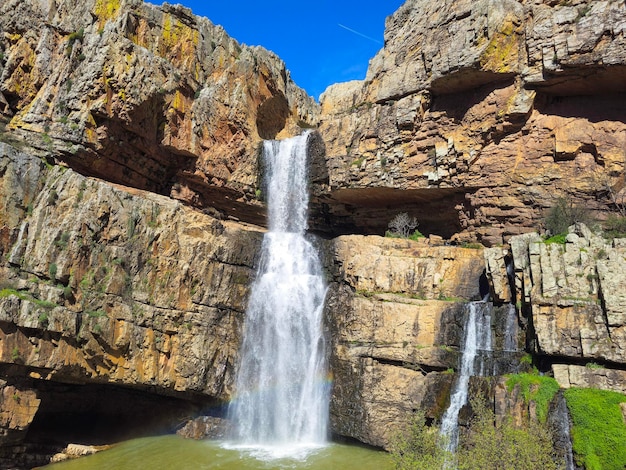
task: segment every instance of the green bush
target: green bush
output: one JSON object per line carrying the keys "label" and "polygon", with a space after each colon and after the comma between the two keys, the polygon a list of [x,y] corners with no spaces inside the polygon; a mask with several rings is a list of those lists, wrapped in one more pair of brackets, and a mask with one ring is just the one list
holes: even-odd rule
{"label": "green bush", "polygon": [[475,414],[466,437],[462,440],[457,455],[457,470],[555,470],[559,468],[553,447],[551,433],[545,425],[532,421],[528,424],[527,428],[520,428],[514,425],[511,419],[507,417],[500,423],[494,426],[495,418],[493,411],[487,408],[481,400],[472,400],[472,408]]}
{"label": "green bush", "polygon": [[397,470],[439,470],[449,468],[455,468],[459,470],[556,470],[559,466],[556,461],[556,454],[553,449],[551,433],[545,425],[532,421],[524,428],[516,427],[510,418],[506,418],[496,426],[494,413],[480,400],[472,400],[471,404],[474,416],[467,431],[463,435],[455,456],[442,449],[442,443],[437,428],[426,426],[423,412],[415,412],[407,429],[402,429],[391,441],[391,455]]}
{"label": "green bush", "polygon": [[591,221],[591,216],[586,208],[574,205],[572,200],[564,197],[559,197],[552,208],[550,208],[544,220],[544,224],[546,229],[552,236],[567,233],[569,226],[579,223],[589,224]]}
{"label": "green bush", "polygon": [[572,428],[571,432],[573,449],[577,465],[581,466],[588,470],[623,470],[626,466],[626,427],[619,404],[626,402],[626,395],[616,392],[594,389],[571,388],[563,391],[572,421]]}
{"label": "green bush", "polygon": [[400,430],[392,439],[391,448],[391,455],[396,469],[401,470],[441,470],[450,456],[448,452],[442,449],[437,428],[426,425],[423,411],[417,411],[412,416],[408,426],[404,429]]}
{"label": "green bush", "polygon": [[607,237],[614,238],[626,238],[626,217],[624,217],[612,214],[608,218],[604,224],[604,232]]}
{"label": "green bush", "polygon": [[533,400],[536,404],[536,409],[537,417],[541,423],[545,423],[548,415],[549,405],[552,400],[559,389],[558,383],[551,377],[530,373],[523,373],[519,374],[511,375],[507,378],[506,384],[508,391],[512,391],[515,386],[519,384],[522,397],[527,405]]}
{"label": "green bush", "polygon": [[51,263],[49,267],[49,276],[52,281],[56,280],[57,270],[57,266],[55,263]]}

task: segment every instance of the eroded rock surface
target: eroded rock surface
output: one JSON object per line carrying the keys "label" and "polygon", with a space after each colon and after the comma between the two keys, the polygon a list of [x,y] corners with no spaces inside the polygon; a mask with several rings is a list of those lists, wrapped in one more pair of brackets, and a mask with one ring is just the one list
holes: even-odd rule
{"label": "eroded rock surface", "polygon": [[623,189],[626,140],[626,8],[623,1],[580,1],[568,2],[497,0],[432,2],[427,0],[409,0],[386,21],[385,46],[371,62],[365,81],[332,86],[321,96],[322,116],[320,130],[326,141],[330,192],[319,192],[341,229],[383,234],[394,210],[410,212],[421,220],[420,230],[461,240],[478,240],[488,245],[501,244],[512,235],[534,230],[557,197],[565,194],[604,218]]}
{"label": "eroded rock surface", "polygon": [[257,157],[261,139],[298,134],[300,127],[317,124],[317,104],[292,82],[283,62],[271,52],[259,47],[242,46],[228,36],[222,28],[180,6],[165,5],[158,7],[138,0],[38,1],[10,0],[0,5],[0,109],[13,139],[21,139],[66,162],[79,172],[129,186],[175,197],[195,206],[215,208],[225,214],[262,224],[263,212],[255,194],[259,186]]}
{"label": "eroded rock surface", "polygon": [[451,372],[457,365],[463,318],[463,302],[480,297],[479,281],[484,269],[482,250],[429,245],[428,240],[414,241],[378,237],[347,236],[337,238],[333,245],[333,272],[335,281],[330,285],[326,306],[326,315],[332,338],[331,367],[334,377],[333,394],[331,402],[331,422],[333,431],[374,445],[387,447],[395,431],[408,420],[412,409],[424,408],[431,417],[440,417],[444,411],[454,376]]}

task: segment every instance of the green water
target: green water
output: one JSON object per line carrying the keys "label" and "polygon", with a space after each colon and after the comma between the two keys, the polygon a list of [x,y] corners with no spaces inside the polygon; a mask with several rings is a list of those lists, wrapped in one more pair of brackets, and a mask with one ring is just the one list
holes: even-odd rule
{"label": "green water", "polygon": [[390,457],[386,453],[360,447],[338,444],[332,444],[309,453],[306,457],[298,458],[269,459],[264,457],[256,458],[247,451],[223,448],[219,443],[212,441],[196,441],[172,435],[137,439],[121,443],[105,451],[89,456],[44,467],[49,470],[136,470],[140,469],[161,470],[190,470],[221,469],[225,470],[270,469],[317,469],[346,470],[350,469],[367,470],[389,470],[393,467]]}

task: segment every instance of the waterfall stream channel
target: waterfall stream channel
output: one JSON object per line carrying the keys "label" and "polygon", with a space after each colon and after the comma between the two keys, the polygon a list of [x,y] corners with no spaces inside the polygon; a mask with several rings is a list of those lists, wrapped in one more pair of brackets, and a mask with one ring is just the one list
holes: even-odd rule
{"label": "waterfall stream channel", "polygon": [[326,444],[329,394],[326,380],[327,356],[322,324],[322,313],[326,289],[318,253],[306,236],[308,203],[307,150],[308,133],[304,135],[281,141],[265,141],[263,152],[267,193],[269,231],[264,235],[260,267],[253,285],[246,315],[240,363],[236,381],[236,398],[228,411],[235,426],[235,442],[244,447],[256,448],[271,455],[284,456]]}

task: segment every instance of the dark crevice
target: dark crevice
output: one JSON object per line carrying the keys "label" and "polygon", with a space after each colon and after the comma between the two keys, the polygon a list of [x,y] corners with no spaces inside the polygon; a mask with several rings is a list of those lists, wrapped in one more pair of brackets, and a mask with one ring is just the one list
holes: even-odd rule
{"label": "dark crevice", "polygon": [[432,372],[443,372],[447,370],[447,367],[441,367],[405,361],[396,360],[366,355],[361,356],[361,358],[371,359],[380,364],[394,366],[412,370],[420,372],[425,375]]}
{"label": "dark crevice", "polygon": [[626,364],[603,359],[602,358],[586,357],[576,357],[557,355],[549,355],[537,354],[534,359],[539,370],[547,372],[551,370],[552,365],[556,364],[561,365],[587,366],[592,370],[596,368],[601,369],[616,370],[626,372]]}

